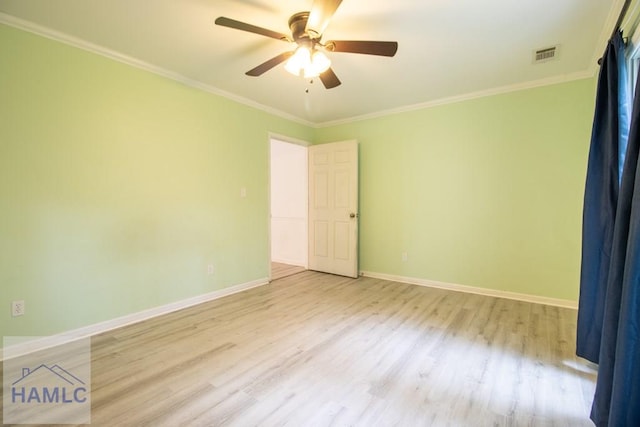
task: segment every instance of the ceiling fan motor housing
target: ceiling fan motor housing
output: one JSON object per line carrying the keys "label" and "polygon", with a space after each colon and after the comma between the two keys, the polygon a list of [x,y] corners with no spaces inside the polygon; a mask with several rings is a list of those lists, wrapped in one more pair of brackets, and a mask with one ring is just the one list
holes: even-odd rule
{"label": "ceiling fan motor housing", "polygon": [[305,38],[310,40],[315,39],[319,41],[320,35],[312,34],[308,34],[306,31],[306,27],[310,12],[300,12],[291,16],[288,22],[292,35],[294,41],[297,42],[302,39],[303,41]]}

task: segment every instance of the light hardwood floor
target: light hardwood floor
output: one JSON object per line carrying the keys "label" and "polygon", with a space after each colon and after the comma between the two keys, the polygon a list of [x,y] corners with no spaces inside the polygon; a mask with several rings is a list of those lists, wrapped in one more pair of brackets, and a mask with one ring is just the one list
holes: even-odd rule
{"label": "light hardwood floor", "polygon": [[403,284],[368,278],[352,279],[306,271],[254,289],[97,336],[92,339],[92,424],[99,426],[256,426],[589,426],[588,413],[595,377],[574,355],[576,314],[573,310]]}
{"label": "light hardwood floor", "polygon": [[281,263],[273,262],[271,264],[271,276],[272,280],[280,279],[286,277],[305,271],[306,269],[303,267]]}

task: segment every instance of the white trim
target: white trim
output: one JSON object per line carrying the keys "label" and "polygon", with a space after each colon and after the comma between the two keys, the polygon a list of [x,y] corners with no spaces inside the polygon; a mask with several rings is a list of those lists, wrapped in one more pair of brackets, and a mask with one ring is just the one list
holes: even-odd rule
{"label": "white trim", "polygon": [[589,69],[594,76],[598,72],[599,68],[598,60],[601,58],[605,51],[613,30],[617,21],[619,15],[624,5],[625,0],[614,0],[600,35],[591,61],[589,65]]}
{"label": "white trim", "polygon": [[274,108],[234,94],[189,78],[177,73],[118,52],[113,50],[55,30],[0,12],[0,23],[56,41],[111,59],[178,82],[187,86],[229,99],[236,102],[309,127],[314,127],[314,123]]}
{"label": "white trim", "polygon": [[[83,327],[51,336],[32,340],[11,347],[9,352],[14,357],[46,349],[72,341],[92,336],[163,315],[217,299],[270,283],[267,277],[256,280],[233,286],[149,309]],[[0,361],[4,359],[4,354],[7,350],[0,347]]]}
{"label": "white trim", "polygon": [[425,102],[377,112],[349,118],[325,122],[315,125],[316,128],[321,128],[346,124],[354,122],[388,116],[390,115],[425,109],[467,101],[475,99],[510,93],[530,89],[548,86],[580,80],[593,78],[596,75],[594,70],[572,73],[554,77],[499,87],[455,96],[443,98]]}
{"label": "white trim", "polygon": [[269,143],[273,140],[277,140],[282,142],[289,143],[306,147],[313,145],[311,142],[305,140],[292,137],[277,133],[273,132],[268,132]]}
{"label": "white trim", "polygon": [[628,9],[625,16],[624,20],[621,26],[624,34],[631,39],[638,31],[638,25],[640,21],[640,16],[639,12],[640,8],[640,3],[635,2],[631,4],[634,6]]}
{"label": "white trim", "polygon": [[392,275],[381,273],[365,271],[361,271],[361,275],[368,277],[428,287],[475,294],[521,301],[540,304],[568,308],[573,309],[577,309],[577,302],[572,300],[559,299],[527,294],[518,293],[506,291],[475,287],[436,281],[416,278]]}
{"label": "white trim", "polygon": [[[479,98],[502,94],[589,78],[593,78],[597,70],[596,62],[598,56],[594,53],[594,60],[588,70],[549,78],[484,90],[456,96],[443,98],[416,104],[333,121],[321,122],[312,122],[274,108],[191,79],[179,74],[75,37],[4,13],[0,12],[0,23],[4,24],[85,50],[167,78],[197,89],[232,100],[239,103],[294,122],[316,129],[339,125],[401,113],[461,102]],[[606,37],[609,26],[605,25],[601,38]],[[607,22],[611,21],[611,16],[617,16],[613,7]],[[280,139],[279,135],[274,138]]]}

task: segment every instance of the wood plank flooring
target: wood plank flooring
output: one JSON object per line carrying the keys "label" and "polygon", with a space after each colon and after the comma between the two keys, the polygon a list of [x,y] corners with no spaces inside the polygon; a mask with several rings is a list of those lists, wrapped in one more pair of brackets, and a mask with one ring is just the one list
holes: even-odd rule
{"label": "wood plank flooring", "polygon": [[275,262],[271,262],[271,279],[274,280],[290,276],[307,270],[303,267]]}
{"label": "wood plank flooring", "polygon": [[307,271],[267,285],[94,337],[92,341],[92,424],[98,426],[534,426],[591,426],[588,416],[594,385],[594,374],[574,357],[576,311],[567,309],[421,287],[368,278],[353,279]]}

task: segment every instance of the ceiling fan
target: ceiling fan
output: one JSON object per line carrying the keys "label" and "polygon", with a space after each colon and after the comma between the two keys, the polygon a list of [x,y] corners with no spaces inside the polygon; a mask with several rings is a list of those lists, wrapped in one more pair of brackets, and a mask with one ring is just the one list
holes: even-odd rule
{"label": "ceiling fan", "polygon": [[253,33],[283,41],[297,44],[295,50],[282,53],[253,68],[244,74],[251,76],[259,76],[280,64],[286,61],[285,68],[293,74],[308,78],[319,77],[326,89],[330,89],[342,84],[330,66],[331,62],[324,52],[335,52],[354,53],[393,57],[397,51],[398,43],[394,41],[368,41],[336,40],[321,42],[322,35],[342,0],[314,0],[310,12],[300,12],[291,16],[288,22],[291,32],[291,36],[225,17],[218,17],[214,22],[219,25]]}

